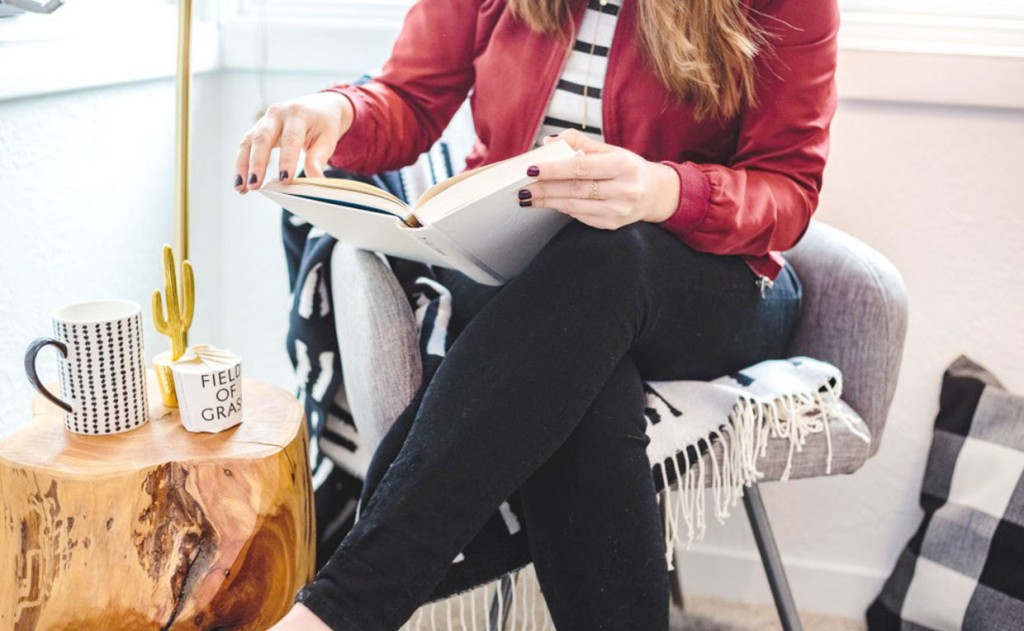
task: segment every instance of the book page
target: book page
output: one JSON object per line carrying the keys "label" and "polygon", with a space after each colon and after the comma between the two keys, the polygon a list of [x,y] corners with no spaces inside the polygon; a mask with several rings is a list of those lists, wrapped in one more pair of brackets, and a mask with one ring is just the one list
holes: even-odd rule
{"label": "book page", "polygon": [[471,260],[479,261],[480,265],[506,281],[516,276],[537,254],[558,231],[572,220],[568,215],[551,209],[534,207],[521,208],[518,204],[516,192],[526,181],[516,181],[485,198],[470,203],[458,212],[448,214],[433,222],[432,226],[462,248],[466,257]]}
{"label": "book page", "polygon": [[376,186],[360,181],[336,178],[298,177],[293,179],[293,185],[306,185],[319,186],[337,190],[347,190],[383,198],[404,206],[404,202],[396,196]]}
{"label": "book page", "polygon": [[525,173],[529,166],[557,160],[567,159],[577,153],[563,139],[517,156],[461,174],[437,185],[423,195],[416,206],[415,215],[421,224],[428,224],[458,211],[468,204],[493,195],[497,190],[506,188],[515,183],[527,184],[530,180]]}
{"label": "book page", "polygon": [[261,193],[305,220],[336,238],[357,248],[374,251],[431,264],[452,267],[450,260],[428,244],[407,234],[412,231],[401,219],[391,214],[380,212],[368,212],[336,205],[330,203],[282,193],[269,187],[262,187]]}
{"label": "book page", "polygon": [[[572,219],[568,216],[551,209],[536,207],[520,207],[516,191],[534,180],[525,174],[528,166],[571,157],[577,154],[566,142],[560,141],[509,160],[492,165],[490,169],[436,195],[430,202],[430,208],[417,209],[416,214],[422,221],[426,212],[428,225],[436,229],[461,248],[465,257],[502,280],[511,279],[525,267],[554,235]],[[443,206],[434,211],[432,205],[441,203],[462,204],[454,207]]]}
{"label": "book page", "polygon": [[478,173],[494,165],[492,164],[465,171],[436,184],[425,191],[416,202],[413,209],[419,209],[428,201],[435,196],[453,185]]}
{"label": "book page", "polygon": [[[283,184],[278,181],[268,181],[259,192],[270,192],[291,197],[308,199],[369,213],[381,213],[396,217],[406,221],[413,215],[408,205],[397,197],[377,187],[361,182],[331,178],[296,178],[292,184]],[[287,208],[289,204],[282,204]]]}

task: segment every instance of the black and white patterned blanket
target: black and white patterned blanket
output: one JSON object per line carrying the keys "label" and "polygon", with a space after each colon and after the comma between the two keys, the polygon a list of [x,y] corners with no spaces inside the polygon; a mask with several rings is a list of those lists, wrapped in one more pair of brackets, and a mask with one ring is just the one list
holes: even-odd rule
{"label": "black and white patterned blanket", "polygon": [[[838,404],[842,389],[842,376],[836,367],[809,357],[767,361],[710,382],[682,381],[646,383],[649,454],[660,501],[665,505],[666,562],[671,568],[673,547],[679,537],[700,538],[705,527],[705,486],[711,486],[712,513],[721,521],[741,495],[743,486],[760,478],[757,461],[770,437],[786,437],[790,442],[790,459],[810,433],[828,432],[829,421],[842,418],[854,432],[857,419]],[[354,523],[361,495],[364,503],[400,447],[412,423],[419,396],[397,420],[381,444],[377,466],[366,471],[370,456],[360,444],[355,424],[340,394],[344,387],[332,303],[345,297],[331,295],[330,258],[336,239],[284,211],[283,232],[293,298],[287,346],[300,386],[298,395],[304,405],[310,433],[318,528],[318,562],[323,563]],[[517,494],[513,494],[494,514],[474,540],[456,558],[430,599],[437,600],[488,583],[530,563],[529,550]],[[428,266],[397,259],[387,259],[408,297],[418,323],[424,368],[421,393],[454,340],[446,329],[452,296]],[[363,179],[409,201],[427,186],[451,175],[454,169],[442,142],[411,168]],[[704,465],[704,453],[713,456],[710,467]],[[335,177],[352,175],[329,171]],[[679,493],[665,492],[677,485]]]}

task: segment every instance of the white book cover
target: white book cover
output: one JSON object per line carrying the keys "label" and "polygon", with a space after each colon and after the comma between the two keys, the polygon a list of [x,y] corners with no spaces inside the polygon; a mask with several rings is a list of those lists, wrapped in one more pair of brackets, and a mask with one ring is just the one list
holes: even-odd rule
{"label": "white book cover", "polygon": [[460,174],[427,190],[413,209],[392,195],[365,184],[342,179],[298,178],[288,186],[272,180],[259,190],[265,196],[336,238],[356,247],[425,263],[458,269],[479,282],[492,285],[502,284],[518,274],[571,218],[552,209],[520,206],[516,191],[534,181],[526,175],[527,166],[570,158],[577,153],[564,141],[558,141],[501,162]]}

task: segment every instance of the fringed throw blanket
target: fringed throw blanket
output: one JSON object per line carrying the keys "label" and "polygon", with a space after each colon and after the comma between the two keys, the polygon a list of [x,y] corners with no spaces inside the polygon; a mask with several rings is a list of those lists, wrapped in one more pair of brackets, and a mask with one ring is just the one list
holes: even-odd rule
{"label": "fringed throw blanket", "polygon": [[[766,361],[710,382],[684,381],[646,383],[648,452],[665,520],[666,562],[671,568],[674,545],[680,537],[689,542],[704,535],[708,511],[722,521],[741,497],[743,486],[762,477],[757,464],[771,438],[788,440],[790,465],[809,435],[824,432],[828,441],[827,471],[831,462],[830,422],[840,419],[857,435],[868,442],[861,422],[841,400],[842,376],[835,366],[807,357]],[[400,448],[413,421],[419,395],[397,420],[378,449],[378,462],[367,471],[371,454],[361,447],[355,425],[344,401],[342,374],[332,303],[345,297],[331,295],[330,258],[336,240],[285,212],[283,226],[293,297],[288,346],[309,424],[319,537],[318,562],[322,564],[355,522],[361,497],[363,504]],[[457,557],[429,600],[435,601],[489,583],[530,564],[530,554],[517,493],[512,495]],[[385,258],[405,290],[418,325],[424,372],[421,393],[454,340],[447,329],[453,296],[426,265]],[[363,179],[405,199],[415,198],[415,192],[452,173],[443,144],[426,157],[428,169],[388,173]],[[354,177],[334,171],[333,176]],[[789,464],[781,478],[788,478]]]}

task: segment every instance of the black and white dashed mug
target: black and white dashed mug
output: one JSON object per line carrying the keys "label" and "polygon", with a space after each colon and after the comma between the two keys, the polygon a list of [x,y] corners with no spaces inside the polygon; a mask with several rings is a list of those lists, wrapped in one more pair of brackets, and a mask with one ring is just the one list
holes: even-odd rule
{"label": "black and white dashed mug", "polygon": [[[105,435],[123,432],[139,427],[149,420],[143,342],[141,308],[137,303],[123,300],[102,300],[76,303],[61,308],[53,314],[54,337],[37,339],[27,348],[25,366],[28,378],[40,393],[63,410],[65,426],[70,432],[92,435]],[[61,353],[58,363],[60,398],[48,391],[38,377],[35,366],[37,353],[47,345],[54,345]]]}

